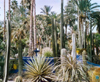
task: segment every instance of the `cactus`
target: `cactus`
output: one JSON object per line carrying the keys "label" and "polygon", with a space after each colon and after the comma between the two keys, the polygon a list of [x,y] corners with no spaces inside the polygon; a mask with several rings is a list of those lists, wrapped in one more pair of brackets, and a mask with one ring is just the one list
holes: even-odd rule
{"label": "cactus", "polygon": [[18,76],[15,78],[15,82],[22,82],[22,77],[20,76]]}

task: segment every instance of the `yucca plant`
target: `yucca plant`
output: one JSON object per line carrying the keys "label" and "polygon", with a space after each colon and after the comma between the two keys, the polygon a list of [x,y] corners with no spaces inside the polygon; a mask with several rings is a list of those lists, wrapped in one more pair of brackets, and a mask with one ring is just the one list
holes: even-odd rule
{"label": "yucca plant", "polygon": [[26,78],[33,80],[30,82],[52,82],[50,81],[54,80],[55,76],[52,70],[53,69],[53,65],[49,63],[53,60],[51,60],[43,56],[38,55],[37,57],[35,56],[34,55],[34,59],[29,60],[28,63],[27,62],[25,67],[27,71],[25,72],[26,76]]}
{"label": "yucca plant", "polygon": [[57,76],[57,80],[61,82],[81,82],[83,80],[88,81],[88,78],[86,73],[87,73],[84,68],[81,62],[78,61],[77,63],[77,60],[72,58],[72,56],[67,57],[66,55],[65,57],[65,62],[64,60],[62,64],[61,62],[61,64],[56,66],[54,69],[55,71],[56,69],[57,74],[56,72]]}

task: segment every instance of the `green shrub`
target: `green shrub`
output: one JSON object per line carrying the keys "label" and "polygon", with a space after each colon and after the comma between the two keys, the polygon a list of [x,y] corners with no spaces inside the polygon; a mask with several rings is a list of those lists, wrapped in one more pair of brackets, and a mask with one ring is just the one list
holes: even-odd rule
{"label": "green shrub", "polygon": [[47,47],[46,47],[42,49],[42,55],[46,57],[53,57],[53,53],[51,48]]}
{"label": "green shrub", "polygon": [[44,53],[44,56],[48,57],[52,57],[53,55],[53,53],[49,51],[48,51]]}

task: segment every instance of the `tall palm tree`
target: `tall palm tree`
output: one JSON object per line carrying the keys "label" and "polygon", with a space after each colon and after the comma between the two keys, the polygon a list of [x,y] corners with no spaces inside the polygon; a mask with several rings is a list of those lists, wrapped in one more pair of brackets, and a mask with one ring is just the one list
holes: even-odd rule
{"label": "tall palm tree", "polygon": [[33,56],[33,8],[34,0],[31,0],[31,5],[30,18],[30,31],[29,44],[29,56]]}
{"label": "tall palm tree", "polygon": [[65,5],[64,18],[64,23],[66,30],[66,37],[67,35],[67,25],[70,25],[68,26],[73,27],[75,23],[76,18],[75,14],[76,16],[77,12],[75,8],[75,6],[70,0],[67,5],[66,7]]}
{"label": "tall palm tree", "polygon": [[52,8],[53,7],[45,5],[44,8],[41,8],[41,13],[46,14],[44,15],[49,15]]}
{"label": "tall palm tree", "polygon": [[10,44],[11,36],[10,23],[10,0],[9,1],[9,5],[8,3],[9,7],[9,17],[7,23],[7,52],[5,60],[5,69],[4,72],[5,70],[4,75],[4,82],[7,82],[9,70],[9,64],[10,52]]}
{"label": "tall palm tree", "polygon": [[[79,27],[79,31],[81,35],[80,38],[80,42],[79,40],[80,44],[80,48],[82,48],[83,41],[82,43],[83,39],[83,37],[85,34],[83,36],[83,30],[82,32],[83,28],[83,21],[84,23],[83,18],[85,21],[87,17],[88,19],[88,15],[91,11],[92,13],[94,9],[98,7],[100,7],[99,5],[96,4],[98,3],[91,3],[91,0],[72,0],[77,6],[79,10],[79,22],[78,20]],[[86,27],[85,26],[85,28],[86,28]]]}
{"label": "tall palm tree", "polygon": [[36,7],[35,0],[34,1],[33,7],[34,9],[34,49],[38,48],[37,47],[37,41],[36,28]]}
{"label": "tall palm tree", "polygon": [[5,31],[6,27],[5,22],[5,0],[4,1],[4,41],[5,39]]}

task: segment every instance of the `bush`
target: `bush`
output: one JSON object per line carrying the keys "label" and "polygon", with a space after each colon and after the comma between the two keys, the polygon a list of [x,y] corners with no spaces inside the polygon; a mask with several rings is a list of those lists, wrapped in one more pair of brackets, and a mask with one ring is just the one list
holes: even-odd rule
{"label": "bush", "polygon": [[46,57],[53,57],[53,53],[51,48],[47,47],[46,46],[43,50],[42,48],[42,55]]}

